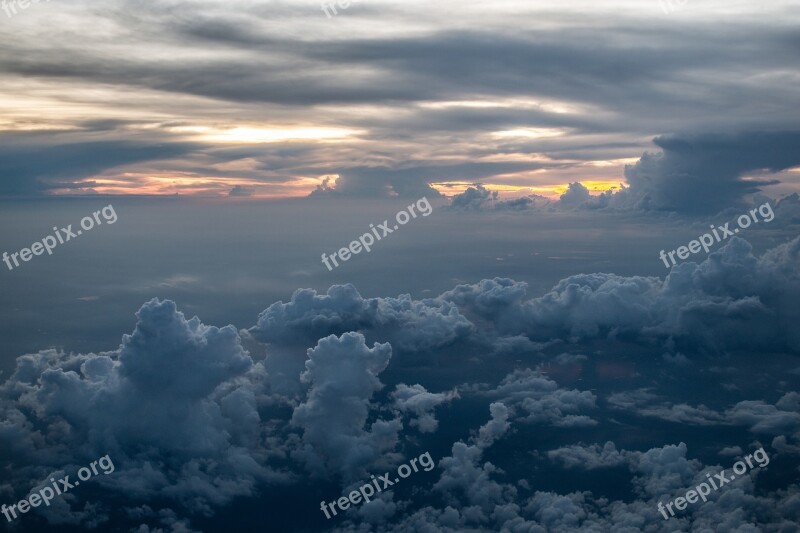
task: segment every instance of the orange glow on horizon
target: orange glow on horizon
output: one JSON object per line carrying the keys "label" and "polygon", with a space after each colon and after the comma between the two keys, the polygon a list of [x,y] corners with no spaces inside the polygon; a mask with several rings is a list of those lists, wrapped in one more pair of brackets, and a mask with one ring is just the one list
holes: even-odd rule
{"label": "orange glow on horizon", "polygon": [[[509,199],[534,194],[543,196],[555,200],[568,190],[569,183],[552,184],[537,186],[517,186],[500,184],[484,183],[484,187],[490,190],[500,192],[500,199]],[[432,183],[431,186],[443,195],[450,196],[463,193],[467,188],[476,186],[474,182],[447,182],[445,183]],[[620,181],[604,181],[589,180],[580,182],[593,194],[620,189]]]}
{"label": "orange glow on horizon", "polygon": [[[197,175],[182,173],[164,174],[125,172],[117,175],[92,177],[78,182],[79,188],[59,189],[52,191],[52,195],[78,195],[93,194],[131,196],[168,196],[227,197],[232,189],[239,186],[244,194],[234,196],[238,198],[267,199],[306,197],[327,179],[331,181],[330,186],[334,187],[338,174],[328,174],[317,176],[302,176],[282,182],[265,182],[247,178]],[[568,190],[569,183],[556,183],[532,186],[512,185],[497,183],[483,183],[484,187],[492,191],[498,191],[500,199],[510,199],[533,194],[556,200]],[[429,184],[445,197],[462,193],[476,184],[468,181],[449,181]],[[581,182],[593,195],[620,189],[620,181],[586,180]]]}
{"label": "orange glow on horizon", "polygon": [[249,193],[238,198],[268,199],[275,198],[291,198],[307,196],[320,181],[315,177],[302,178],[286,183],[267,183],[250,179],[209,176],[194,176],[182,174],[172,175],[161,175],[125,173],[115,177],[103,177],[89,178],[77,184],[86,184],[84,188],[57,189],[52,192],[53,195],[69,195],[92,194],[130,196],[170,196],[227,197],[234,187],[240,187]]}

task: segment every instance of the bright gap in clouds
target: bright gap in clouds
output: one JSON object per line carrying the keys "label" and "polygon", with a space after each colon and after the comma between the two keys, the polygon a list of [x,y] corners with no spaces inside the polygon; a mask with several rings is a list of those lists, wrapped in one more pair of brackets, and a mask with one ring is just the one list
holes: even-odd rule
{"label": "bright gap in clouds", "polygon": [[553,128],[519,128],[515,129],[493,132],[492,135],[497,138],[527,138],[534,139],[560,136],[566,133],[564,130]]}
{"label": "bright gap in clouds", "polygon": [[296,141],[317,141],[341,139],[351,137],[363,133],[362,131],[350,129],[314,127],[284,128],[271,128],[237,127],[226,130],[215,130],[211,128],[196,128],[200,135],[199,140],[215,142],[244,143],[266,143]]}

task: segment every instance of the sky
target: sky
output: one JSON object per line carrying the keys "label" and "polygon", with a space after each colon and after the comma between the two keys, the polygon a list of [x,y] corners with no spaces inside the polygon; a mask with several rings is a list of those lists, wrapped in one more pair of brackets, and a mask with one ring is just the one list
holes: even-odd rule
{"label": "sky", "polygon": [[[376,194],[399,186],[405,194],[429,184],[444,194],[461,192],[472,182],[486,183],[511,196],[535,193],[558,197],[576,179],[595,191],[606,191],[625,182],[624,169],[648,151],[658,151],[654,138],[677,134],[690,148],[720,142],[745,159],[752,135],[797,132],[797,8],[794,2],[779,0],[763,6],[744,1],[653,2],[403,2],[363,1],[327,14],[313,2],[76,2],[8,8],[0,40],[0,129],[3,159],[1,195],[131,194],[282,197],[303,197],[327,180],[346,194]],[[795,157],[784,160],[776,150],[766,163],[790,182],[797,176]],[[736,178],[758,180],[763,167],[740,162]],[[797,186],[786,182],[776,190],[794,192]],[[784,149],[791,152],[797,145],[793,138]]]}
{"label": "sky", "polygon": [[[0,430],[0,532],[192,532],[243,531],[377,533],[796,531],[800,528],[800,343],[797,327],[800,290],[800,6],[795,2],[684,0],[430,2],[361,0],[348,3],[298,1],[0,2]],[[67,476],[75,486],[44,504],[30,497]],[[720,473],[732,480],[697,496]],[[364,486],[379,487],[367,503]]]}

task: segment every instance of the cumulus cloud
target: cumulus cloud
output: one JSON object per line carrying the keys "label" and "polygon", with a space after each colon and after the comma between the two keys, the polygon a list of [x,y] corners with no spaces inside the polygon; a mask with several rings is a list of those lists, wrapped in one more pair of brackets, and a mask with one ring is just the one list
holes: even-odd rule
{"label": "cumulus cloud", "polygon": [[[475,184],[461,193],[453,195],[450,199],[450,209],[465,211],[481,211],[485,210],[502,211],[517,211],[517,212],[547,209],[557,209],[562,207],[571,208],[580,207],[583,203],[567,202],[553,202],[545,196],[534,194],[525,195],[506,200],[499,200],[499,191],[488,189],[484,184]],[[580,183],[570,184],[570,189],[574,186],[585,189]],[[587,190],[587,200],[589,199]]]}
{"label": "cumulus cloud", "polygon": [[366,346],[363,335],[356,333],[345,333],[340,338],[334,335],[321,339],[315,348],[309,349],[303,381],[311,384],[307,399],[294,410],[291,422],[303,429],[303,447],[295,456],[304,460],[311,470],[319,474],[335,470],[347,480],[355,480],[365,476],[366,467],[376,462],[396,445],[402,424],[399,420],[375,421],[368,431],[365,426],[369,413],[370,397],[384,386],[377,377],[388,365],[393,351],[389,344],[375,344],[372,349]]}
{"label": "cumulus cloud", "polygon": [[519,211],[538,210],[548,206],[552,203],[547,197],[535,194],[531,194],[507,200],[498,201],[494,206],[494,209],[500,211]]}
{"label": "cumulus cloud", "polygon": [[519,282],[506,278],[483,279],[475,284],[459,285],[441,295],[442,299],[456,303],[463,312],[475,315],[485,321],[491,321],[500,333],[519,334],[523,332],[524,324],[521,309],[524,300],[527,294],[527,283]]}
{"label": "cumulus cloud", "polygon": [[571,469],[572,468],[589,470],[616,467],[629,464],[628,451],[618,451],[614,443],[609,441],[605,443],[602,447],[598,444],[594,444],[589,446],[575,445],[552,450],[547,452],[548,458],[555,462],[562,464],[565,468]]}
{"label": "cumulus cloud", "polygon": [[[629,186],[622,184],[616,189],[592,195],[587,187],[579,181],[569,183],[557,202],[550,202],[544,197],[532,195],[504,202],[498,201],[498,193],[478,184],[451,198],[451,207],[468,210],[508,210],[521,211],[545,207],[549,210],[602,209],[673,212],[690,215],[711,214],[747,206],[752,197],[763,197],[760,193],[764,187],[777,184],[779,180],[759,178],[761,174],[776,173],[800,165],[800,131],[751,132],[732,134],[709,133],[697,134],[670,134],[657,137],[652,141],[662,152],[645,152],[635,165],[626,165],[624,174]],[[784,212],[792,211],[789,219],[797,221],[796,198],[790,199],[784,206]]]}
{"label": "cumulus cloud", "polygon": [[[325,294],[300,289],[289,302],[270,305],[245,335],[231,326],[216,328],[181,314],[172,301],[152,300],[140,308],[135,329],[115,351],[73,355],[50,349],[18,358],[15,371],[0,388],[0,468],[13,467],[13,480],[0,482],[0,493],[11,497],[64,467],[79,466],[109,453],[118,471],[97,481],[108,494],[125,496],[131,509],[164,502],[184,511],[206,514],[234,499],[280,483],[303,483],[305,471],[334,482],[357,483],[400,462],[406,444],[440,446],[445,435],[459,435],[443,443],[452,451],[441,462],[441,477],[348,513],[343,529],[403,531],[428,522],[430,531],[554,531],[663,530],[653,503],[691,488],[708,469],[681,444],[622,451],[605,434],[599,444],[574,443],[574,428],[596,428],[605,408],[702,430],[718,427],[772,442],[775,450],[790,461],[800,447],[800,395],[792,391],[768,400],[735,398],[721,407],[684,398],[666,400],[654,388],[620,389],[607,397],[588,384],[578,389],[563,385],[558,377],[520,366],[545,360],[557,365],[582,365],[590,369],[611,342],[641,343],[655,367],[664,368],[662,353],[683,354],[697,367],[704,351],[740,350],[767,358],[766,350],[796,352],[800,342],[793,327],[797,314],[799,238],[755,257],[747,243],[735,238],[702,263],[675,267],[666,279],[587,273],[569,277],[539,298],[529,298],[527,284],[502,277],[458,286],[436,298],[414,300],[409,296],[363,299],[352,285],[334,285]],[[757,487],[755,475],[669,525],[687,530],[712,527],[716,520],[733,529],[747,523],[791,528],[797,521],[797,485]],[[537,486],[537,464],[512,472],[502,463],[519,440],[538,446],[542,426],[563,429],[546,432],[547,468],[595,469],[627,466],[636,501],[569,488],[557,492]],[[51,523],[98,524],[113,513],[108,508],[87,506],[77,497],[51,509]],[[398,352],[448,351],[448,366],[398,367]],[[302,368],[273,375],[269,362],[277,349],[302,356]],[[135,519],[147,527],[191,527],[180,515],[160,521],[159,509]],[[475,413],[472,402],[487,404],[491,419],[462,427]],[[266,362],[255,362],[242,344],[242,335],[264,355]],[[265,384],[299,384],[265,394]],[[737,447],[728,442],[716,448],[730,455]],[[404,435],[403,416],[414,430]],[[654,387],[651,380],[635,387]],[[582,344],[565,348],[562,341]],[[535,362],[523,358],[537,353]]]}
{"label": "cumulus cloud", "polygon": [[352,284],[332,286],[323,296],[310,289],[296,290],[289,303],[277,302],[261,313],[256,324],[250,331],[259,341],[271,343],[312,343],[324,336],[352,331],[359,331],[379,341],[388,341],[397,352],[422,352],[445,346],[472,334],[473,326],[452,303],[436,299],[413,300],[408,294],[395,298],[379,298],[363,299]]}
{"label": "cumulus cloud", "polygon": [[584,427],[597,425],[597,421],[581,413],[592,410],[596,407],[596,395],[589,391],[570,390],[559,388],[556,382],[531,369],[516,370],[505,377],[495,389],[481,392],[491,398],[496,398],[505,404],[514,407],[518,412],[518,421],[530,424],[551,424],[558,427]]}
{"label": "cumulus cloud", "polygon": [[421,433],[434,433],[438,428],[438,423],[434,412],[435,408],[454,399],[459,397],[458,392],[454,391],[439,393],[430,393],[423,386],[418,384],[411,386],[402,383],[397,385],[395,390],[391,395],[394,401],[393,407],[403,413],[410,413],[417,416],[410,421],[410,426],[418,428]]}
{"label": "cumulus cloud", "polygon": [[501,402],[495,402],[490,405],[491,420],[479,429],[477,438],[475,440],[477,446],[482,449],[488,448],[507,433],[511,427],[509,420],[510,413],[508,408]]}
{"label": "cumulus cloud", "polygon": [[498,198],[499,193],[496,191],[491,191],[481,184],[475,184],[475,187],[469,187],[462,193],[454,195],[451,199],[450,207],[468,210],[476,210],[493,205]]}
{"label": "cumulus cloud", "polygon": [[626,191],[624,201],[646,210],[665,210],[692,213],[714,213],[734,205],[743,205],[745,196],[777,181],[760,179],[744,179],[750,173],[757,171],[777,172],[800,164],[800,131],[780,132],[752,132],[733,134],[664,135],[653,140],[663,152],[659,154],[645,153],[635,165],[626,167],[625,174],[631,188]]}
{"label": "cumulus cloud", "polygon": [[517,493],[513,487],[505,486],[493,480],[491,475],[502,472],[489,462],[481,464],[483,452],[509,431],[510,425],[508,421],[508,409],[500,402],[490,405],[491,420],[479,429],[475,445],[468,445],[462,442],[453,443],[452,455],[441,460],[439,466],[443,471],[439,480],[434,486],[434,490],[440,493],[449,505],[459,506],[462,496],[468,505],[475,507],[472,512],[477,515],[482,516],[510,494]]}
{"label": "cumulus cloud", "polygon": [[383,167],[344,167],[340,172],[340,176],[331,184],[331,178],[326,178],[310,193],[311,197],[323,198],[328,197],[396,197],[417,199],[422,197],[437,198],[442,195],[429,184],[431,180],[412,170]]}
{"label": "cumulus cloud", "polygon": [[[16,371],[0,389],[0,441],[6,461],[29,465],[16,472],[15,487],[21,491],[49,477],[57,469],[76,468],[108,453],[116,466],[114,474],[96,479],[105,489],[125,495],[133,501],[146,501],[155,497],[171,499],[197,511],[207,512],[211,505],[223,505],[235,497],[254,494],[256,484],[282,482],[288,477],[267,467],[257,444],[260,419],[247,378],[254,365],[248,353],[243,349],[235,327],[219,328],[202,324],[198,318],[187,319],[171,301],[153,300],[141,306],[133,334],[124,336],[120,348],[112,353],[70,355],[50,350],[18,357]],[[50,517],[57,522],[67,521],[68,510],[56,507]],[[76,508],[74,518],[82,523],[92,519]]]}
{"label": "cumulus cloud", "polygon": [[472,285],[460,285],[442,295],[443,299],[457,303],[469,316],[469,312],[492,322],[497,330],[507,335],[524,334],[536,341],[559,339],[574,341],[595,338],[620,338],[632,340],[662,339],[683,353],[705,350],[714,352],[735,349],[800,351],[800,333],[792,326],[800,316],[797,306],[792,304],[800,295],[800,275],[796,267],[800,253],[800,237],[767,252],[759,258],[754,256],[750,244],[736,236],[720,249],[712,253],[700,264],[689,262],[675,266],[665,279],[638,276],[628,277],[602,273],[573,275],[562,280],[541,298],[525,299],[528,285],[508,279],[497,278]]}
{"label": "cumulus cloud", "polygon": [[[704,466],[699,460],[688,458],[688,446],[682,443],[638,451],[618,450],[612,441],[602,446],[571,446],[552,451],[550,458],[568,467],[589,469],[626,466],[637,497],[631,501],[603,497],[588,491],[562,494],[551,491],[537,491],[527,496],[502,480],[508,475],[490,463],[481,464],[481,448],[454,443],[452,456],[441,461],[442,474],[433,491],[444,498],[446,507],[437,509],[427,506],[386,525],[383,530],[389,532],[416,530],[446,533],[465,531],[523,531],[536,533],[582,531],[646,531],[659,532],[724,529],[734,531],[767,530],[780,527],[792,529],[800,525],[800,515],[796,504],[800,491],[796,484],[784,491],[756,495],[755,472],[739,478],[735,484],[713,492],[706,503],[688,508],[667,522],[658,513],[656,504],[680,496],[721,469],[719,465]],[[337,531],[357,531],[355,527]]]}
{"label": "cumulus cloud", "polygon": [[570,208],[579,207],[590,201],[591,196],[587,188],[582,184],[578,182],[573,182],[568,185],[567,191],[560,196],[559,201],[562,206]]}

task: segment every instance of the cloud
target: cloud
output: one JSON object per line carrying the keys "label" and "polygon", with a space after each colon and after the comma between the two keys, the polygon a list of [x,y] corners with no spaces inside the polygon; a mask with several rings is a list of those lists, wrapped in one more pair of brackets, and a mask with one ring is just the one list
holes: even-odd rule
{"label": "cloud", "polygon": [[246,187],[240,185],[236,185],[228,191],[228,196],[233,197],[248,197],[253,195],[254,191],[252,188]]}
{"label": "cloud", "polygon": [[[269,182],[279,175],[296,187],[309,177],[340,174],[342,194],[434,194],[427,185],[443,180],[518,180],[521,173],[528,184],[552,183],[551,173],[535,176],[537,170],[563,171],[562,176],[602,172],[602,167],[586,168],[586,162],[614,161],[641,153],[642,140],[657,134],[654,123],[670,131],[740,131],[755,124],[774,132],[797,124],[797,95],[788,90],[784,73],[797,66],[791,29],[774,22],[791,15],[791,7],[783,0],[766,8],[746,7],[741,19],[722,26],[702,17],[656,19],[645,6],[625,6],[621,18],[596,5],[588,10],[551,2],[520,5],[512,13],[500,6],[459,10],[460,24],[455,31],[450,23],[458,4],[449,0],[427,8],[426,31],[419,35],[418,3],[360,7],[349,23],[362,24],[363,32],[347,33],[324,17],[309,19],[307,7],[285,3],[243,5],[233,11],[222,1],[206,1],[194,13],[177,13],[164,1],[130,8],[129,2],[113,0],[98,6],[78,1],[67,10],[47,12],[55,29],[46,35],[37,30],[38,15],[30,11],[0,38],[0,65],[8,76],[7,91],[18,105],[5,114],[7,128],[34,126],[56,128],[58,138],[71,140],[105,128],[107,137],[132,141],[164,125],[190,128],[212,124],[226,126],[291,123],[344,125],[369,133],[335,146],[313,143],[248,150],[261,159],[253,178]],[[88,157],[68,161],[74,169],[57,163],[23,177],[2,173],[8,189],[38,191],[36,180],[49,180],[44,171],[66,174],[65,184],[96,175],[91,156],[104,158],[101,145]],[[204,147],[200,160],[223,163],[237,160],[227,148]],[[562,135],[538,138],[490,135],[495,132],[553,130]],[[541,21],[547,28],[535,34],[499,31],[508,27],[524,27],[526,19]],[[73,31],[80,23],[109,29],[88,38]],[[755,23],[760,31],[745,43],[735,39]],[[211,46],[225,52],[217,57],[191,53]],[[604,30],[620,37],[620,41],[606,39],[596,31],[598,19]],[[388,36],[376,29],[387,20],[397,31]],[[86,86],[104,88],[102,100],[84,90]],[[46,118],[36,115],[43,105],[52,110]],[[175,132],[170,141],[188,137],[185,130]],[[123,43],[125,53],[104,53]],[[275,34],[272,24],[278,24],[288,31]],[[164,53],[153,57],[152,45]],[[104,117],[87,122],[86,115]]]}
{"label": "cloud", "polygon": [[496,191],[491,191],[487,189],[481,184],[477,184],[473,187],[469,187],[462,193],[454,195],[451,199],[450,206],[454,208],[472,210],[480,209],[485,207],[487,203],[496,201],[499,193]]}
{"label": "cloud", "polygon": [[[173,302],[154,299],[140,308],[134,333],[124,336],[120,348],[110,353],[69,355],[51,350],[18,357],[16,370],[0,388],[0,448],[6,451],[2,460],[16,463],[14,485],[20,492],[48,478],[58,469],[74,470],[108,453],[116,466],[114,474],[94,479],[107,492],[126,496],[131,502],[167,499],[202,513],[240,496],[253,495],[258,483],[284,483],[289,477],[265,466],[259,445],[260,419],[247,377],[254,367],[233,326],[218,328],[202,324],[198,318],[186,319]],[[58,523],[69,521],[84,523],[92,518],[60,505],[49,518]]]}
{"label": "cloud", "polygon": [[500,201],[495,204],[494,209],[501,211],[522,211],[539,209],[547,207],[551,204],[550,200],[544,196],[535,194],[518,197],[513,199]]}
{"label": "cloud", "polygon": [[529,424],[551,424],[557,427],[587,427],[596,425],[597,421],[580,413],[595,409],[597,396],[589,391],[570,390],[559,388],[556,382],[531,369],[515,371],[507,375],[495,389],[481,392],[481,394],[495,398],[520,412],[515,420]]}
{"label": "cloud", "polygon": [[728,447],[724,448],[718,452],[720,456],[730,457],[734,457],[741,456],[743,453],[742,448],[738,446]]}
{"label": "cloud", "polygon": [[764,186],[776,183],[776,180],[746,179],[749,173],[760,171],[778,172],[800,164],[800,131],[750,132],[735,134],[724,134],[667,135],[656,138],[653,142],[664,151],[660,154],[645,153],[635,165],[626,167],[625,175],[631,188],[623,192],[628,202],[646,210],[664,210],[691,213],[714,213],[733,206],[744,206],[744,196],[757,192]]}
{"label": "cloud", "polygon": [[560,196],[559,202],[563,207],[572,208],[579,207],[590,201],[591,196],[587,188],[579,182],[574,182],[569,184],[566,192]]}
{"label": "cloud", "polygon": [[[625,166],[625,177],[630,186],[592,196],[587,187],[578,181],[569,183],[567,191],[554,203],[548,203],[544,198],[533,195],[506,202],[497,202],[499,192],[490,190],[479,184],[452,198],[450,207],[473,210],[493,209],[508,210],[546,209],[553,210],[577,208],[654,211],[667,211],[693,215],[714,214],[725,210],[740,209],[750,205],[749,196],[756,195],[766,186],[778,184],[779,180],[758,178],[763,173],[775,174],[800,164],[800,132],[794,131],[760,132],[756,131],[736,134],[705,133],[701,134],[672,134],[656,137],[652,142],[663,151],[659,153],[645,152],[636,164]],[[788,200],[796,204],[798,199]]]}
{"label": "cloud", "polygon": [[644,453],[635,455],[636,461],[631,467],[638,475],[634,480],[634,485],[639,495],[648,499],[661,498],[674,492],[688,487],[701,468],[700,461],[687,459],[687,445],[681,442],[677,445],[668,445],[661,448],[653,448]]}
{"label": "cloud", "polygon": [[800,430],[800,414],[796,406],[796,393],[786,393],[774,406],[760,400],[739,402],[725,413],[732,424],[748,426],[751,432],[772,435],[779,435],[783,433],[796,431]]}
{"label": "cloud", "polygon": [[372,395],[383,387],[377,376],[388,366],[393,351],[389,344],[375,344],[372,349],[367,347],[363,335],[356,333],[345,333],[340,338],[334,335],[321,339],[315,348],[309,349],[303,381],[311,385],[306,401],[296,407],[292,416],[292,423],[303,429],[303,448],[295,454],[307,464],[310,470],[320,475],[329,471],[335,471],[348,481],[355,481],[366,476],[366,467],[377,462],[396,445],[402,425],[401,420],[375,421],[367,431],[365,426],[369,413],[369,402]]}
{"label": "cloud", "polygon": [[477,446],[482,449],[490,447],[493,443],[501,438],[508,432],[511,427],[509,420],[510,414],[509,409],[501,402],[495,402],[490,405],[491,420],[479,429],[477,438],[475,440]]}
{"label": "cloud", "polygon": [[514,211],[518,212],[534,210],[540,210],[549,206],[555,208],[559,204],[552,204],[548,198],[535,194],[527,195],[508,200],[499,200],[499,191],[487,189],[483,184],[478,183],[462,192],[451,197],[449,208],[456,210],[473,211],[485,210],[504,211]]}
{"label": "cloud", "polygon": [[501,502],[509,493],[516,493],[513,488],[505,487],[491,479],[491,475],[502,472],[489,462],[480,464],[484,451],[509,431],[510,425],[508,421],[508,409],[501,403],[497,402],[490,405],[491,420],[479,429],[475,445],[469,446],[460,441],[452,445],[452,455],[441,460],[439,466],[443,471],[439,480],[434,486],[434,491],[439,492],[449,505],[458,506],[462,495],[469,505],[480,507],[473,512],[483,517],[497,503]]}
{"label": "cloud", "polygon": [[547,455],[550,460],[561,464],[568,469],[579,469],[591,470],[603,468],[611,468],[629,464],[628,452],[624,451],[618,451],[613,442],[608,441],[602,446],[595,444],[588,446],[575,445],[548,451]]}
{"label": "cloud", "polygon": [[93,187],[97,183],[85,181],[90,177],[119,166],[171,158],[187,154],[200,146],[187,143],[151,143],[136,141],[79,141],[66,144],[45,143],[34,137],[24,140],[16,140],[8,134],[4,134],[6,140],[0,144],[0,175],[5,176],[0,182],[0,195],[29,195],[40,194],[56,189],[76,189]]}
{"label": "cloud", "polygon": [[[580,531],[651,531],[656,532],[685,531],[703,528],[710,530],[721,526],[733,530],[767,529],[773,524],[793,528],[800,523],[796,504],[800,489],[795,485],[777,493],[756,493],[754,478],[758,472],[739,477],[735,484],[712,492],[707,502],[697,506],[691,506],[666,522],[657,512],[657,504],[677,497],[721,470],[720,465],[704,466],[699,460],[687,458],[689,449],[685,443],[655,447],[645,451],[618,450],[615,444],[564,447],[551,452],[551,458],[570,467],[589,469],[626,466],[637,497],[631,501],[601,496],[589,491],[562,493],[538,490],[528,496],[502,480],[511,476],[489,463],[482,464],[481,448],[458,442],[453,445],[453,454],[441,461],[442,474],[433,491],[444,499],[446,507],[437,509],[427,506],[394,520],[385,530],[393,532],[424,529],[431,532],[454,533],[460,531],[529,531],[538,533]],[[355,528],[341,528],[336,531],[356,531]],[[566,472],[565,480],[576,477]]]}
{"label": "cloud", "polygon": [[629,277],[600,273],[574,275],[560,281],[544,296],[526,300],[527,285],[508,279],[485,280],[473,285],[460,285],[442,295],[441,299],[456,302],[469,318],[472,313],[485,320],[490,320],[498,331],[508,335],[526,334],[533,341],[560,339],[575,342],[592,338],[621,339],[640,342],[672,339],[669,344],[683,353],[702,351],[718,352],[736,349],[800,351],[800,335],[792,325],[800,316],[792,301],[800,297],[800,278],[795,267],[800,253],[800,237],[776,247],[757,258],[752,253],[752,247],[744,240],[734,236],[720,249],[712,253],[700,264],[689,262],[674,266],[664,281],[657,278],[636,276]]}
{"label": "cloud", "polygon": [[[791,462],[798,447],[798,394],[793,392],[790,373],[774,383],[783,393],[768,400],[739,398],[730,390],[722,408],[704,398],[669,397],[646,387],[625,391],[625,381],[614,381],[614,395],[599,391],[598,363],[634,348],[641,354],[633,387],[678,383],[685,390],[683,370],[663,364],[662,353],[683,353],[698,370],[706,352],[726,351],[736,375],[750,380],[749,367],[736,365],[759,355],[759,364],[780,366],[794,355],[793,315],[798,291],[798,239],[756,256],[744,241],[734,239],[703,262],[674,268],[666,280],[598,273],[570,276],[540,297],[529,297],[527,283],[501,278],[460,285],[435,298],[362,298],[352,285],[335,285],[323,294],[306,288],[266,308],[251,331],[212,327],[180,313],[173,301],[151,300],[139,309],[136,326],[115,351],[73,355],[50,349],[18,357],[15,371],[0,388],[0,467],[13,473],[0,489],[10,500],[61,468],[81,465],[109,453],[118,471],[98,481],[111,502],[138,509],[136,527],[191,527],[182,514],[210,515],[238,497],[250,497],[291,484],[317,497],[309,488],[361,482],[398,464],[411,449],[451,450],[434,476],[342,517],[341,530],[376,529],[403,531],[426,521],[443,531],[574,531],[641,530],[651,523],[654,530],[712,528],[715,520],[733,527],[796,524],[797,485],[757,485],[749,477],[697,510],[661,526],[653,504],[694,486],[707,469],[682,441],[702,431],[771,439],[776,451]],[[623,410],[649,419],[643,438],[681,431],[674,444],[623,450],[604,434],[598,444],[575,443],[575,435],[628,429]],[[557,490],[544,478],[561,467],[595,469],[625,466],[630,479],[591,491],[568,475]],[[89,525],[118,518],[123,506],[88,508],[78,493],[53,511],[50,520]],[[563,385],[555,372],[549,376],[530,368],[544,361],[585,367],[583,390]],[[412,368],[398,360],[404,351],[439,355]],[[531,449],[550,450],[545,459],[539,453],[517,463],[519,441]],[[159,522],[162,504],[176,508],[173,522]],[[735,446],[730,442],[697,450],[700,456]],[[275,356],[293,358],[297,366],[270,366]],[[474,419],[485,407],[490,420]],[[622,487],[634,487],[632,501]]]}
{"label": "cloud", "polygon": [[800,429],[800,414],[795,404],[797,394],[790,392],[781,397],[774,406],[762,400],[753,400],[741,401],[723,411],[716,411],[701,404],[696,407],[684,403],[672,404],[645,390],[639,390],[612,394],[607,401],[614,408],[634,412],[639,416],[655,418],[677,423],[701,426],[726,426],[735,425],[747,427],[750,432],[771,435],[778,435]]}
{"label": "cloud", "polygon": [[457,306],[445,301],[434,299],[414,300],[408,295],[402,295],[398,298],[362,298],[352,284],[332,286],[323,296],[310,289],[296,290],[288,303],[279,302],[272,305],[260,314],[257,324],[250,331],[259,341],[273,343],[311,343],[324,336],[352,331],[359,331],[380,341],[389,341],[397,352],[422,352],[446,346],[471,334],[474,326],[459,313]]}
{"label": "cloud", "polygon": [[406,170],[401,170],[386,167],[382,168],[342,168],[338,171],[340,175],[334,184],[330,184],[330,178],[325,178],[321,184],[317,186],[310,196],[315,197],[397,197],[415,199],[424,197],[435,198],[442,196],[439,192],[429,185],[433,178],[423,177],[424,169]]}
{"label": "cloud", "polygon": [[438,422],[434,413],[435,408],[459,397],[458,392],[454,391],[442,393],[430,393],[420,384],[409,386],[402,383],[397,385],[395,390],[391,395],[394,401],[393,407],[403,413],[412,413],[417,417],[409,422],[412,427],[417,427],[421,433],[434,433],[438,428]]}
{"label": "cloud", "polygon": [[[163,395],[194,400],[205,398],[221,384],[246,372],[252,364],[252,359],[242,350],[237,330],[231,326],[220,329],[203,325],[197,317],[188,320],[178,311],[174,302],[153,300],[143,306],[136,314],[138,321],[133,334],[124,336],[119,355],[119,374],[128,383],[157,402]],[[88,377],[102,376],[111,370],[111,359],[94,359],[86,366]],[[175,350],[176,346],[184,349]]]}

